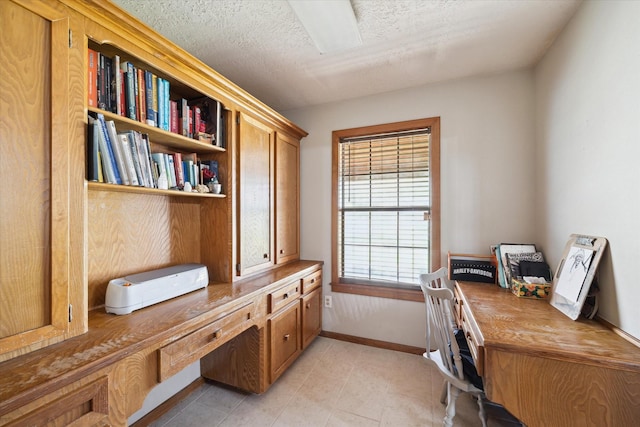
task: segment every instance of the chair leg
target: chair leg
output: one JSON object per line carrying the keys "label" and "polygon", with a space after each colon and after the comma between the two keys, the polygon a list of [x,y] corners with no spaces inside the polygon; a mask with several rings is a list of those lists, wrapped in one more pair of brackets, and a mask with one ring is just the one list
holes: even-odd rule
{"label": "chair leg", "polygon": [[445,404],[447,399],[447,388],[449,383],[446,381],[444,381],[442,388],[441,394],[440,401],[441,404]]}
{"label": "chair leg", "polygon": [[461,391],[456,387],[452,386],[451,384],[447,382],[448,398],[446,410],[446,414],[444,420],[444,427],[453,427],[453,419],[455,416],[455,409],[456,401]]}
{"label": "chair leg", "polygon": [[483,427],[487,427],[487,414],[486,414],[481,394],[479,394],[476,396],[479,408],[479,416],[481,420],[482,424]]}

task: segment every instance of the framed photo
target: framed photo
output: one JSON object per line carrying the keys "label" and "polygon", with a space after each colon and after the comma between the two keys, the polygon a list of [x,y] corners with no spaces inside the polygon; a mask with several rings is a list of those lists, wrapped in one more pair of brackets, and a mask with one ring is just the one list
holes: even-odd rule
{"label": "framed photo", "polygon": [[552,292],[550,304],[575,321],[579,316],[588,293],[600,260],[608,241],[602,237],[598,237],[572,234],[565,247],[562,259],[554,275]]}

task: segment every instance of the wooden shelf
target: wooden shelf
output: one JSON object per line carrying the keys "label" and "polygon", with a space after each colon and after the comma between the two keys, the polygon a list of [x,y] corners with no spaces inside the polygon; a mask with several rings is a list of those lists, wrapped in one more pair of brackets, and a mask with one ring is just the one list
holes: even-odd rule
{"label": "wooden shelf", "polygon": [[121,185],[104,183],[92,182],[87,181],[88,190],[97,191],[121,192],[147,194],[177,197],[194,197],[217,198],[226,198],[225,194],[202,193],[192,192],[187,192],[176,190],[165,190],[145,187],[137,186]]}
{"label": "wooden shelf", "polygon": [[127,130],[134,130],[139,132],[148,134],[151,143],[161,145],[185,152],[207,153],[224,152],[227,150],[211,144],[205,143],[171,132],[147,125],[141,122],[130,119],[108,111],[93,107],[89,107],[88,111],[103,114],[106,120],[113,120],[118,128],[118,131]]}

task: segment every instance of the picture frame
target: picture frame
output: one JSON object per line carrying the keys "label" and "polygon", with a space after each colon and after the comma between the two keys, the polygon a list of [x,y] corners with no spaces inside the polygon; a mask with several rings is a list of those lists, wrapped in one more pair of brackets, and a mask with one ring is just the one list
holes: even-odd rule
{"label": "picture frame", "polygon": [[599,263],[607,244],[606,238],[576,234],[571,234],[569,240],[565,246],[563,256],[554,274],[550,304],[573,320],[578,318],[588,294]]}

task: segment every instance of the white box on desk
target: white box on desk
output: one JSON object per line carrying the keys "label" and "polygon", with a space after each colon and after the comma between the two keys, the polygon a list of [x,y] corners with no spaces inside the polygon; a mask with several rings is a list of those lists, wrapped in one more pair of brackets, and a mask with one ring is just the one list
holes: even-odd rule
{"label": "white box on desk", "polygon": [[209,281],[207,267],[200,264],[183,264],[127,276],[111,280],[108,285],[106,293],[105,304],[106,312],[120,315],[127,314],[139,309],[206,287]]}

